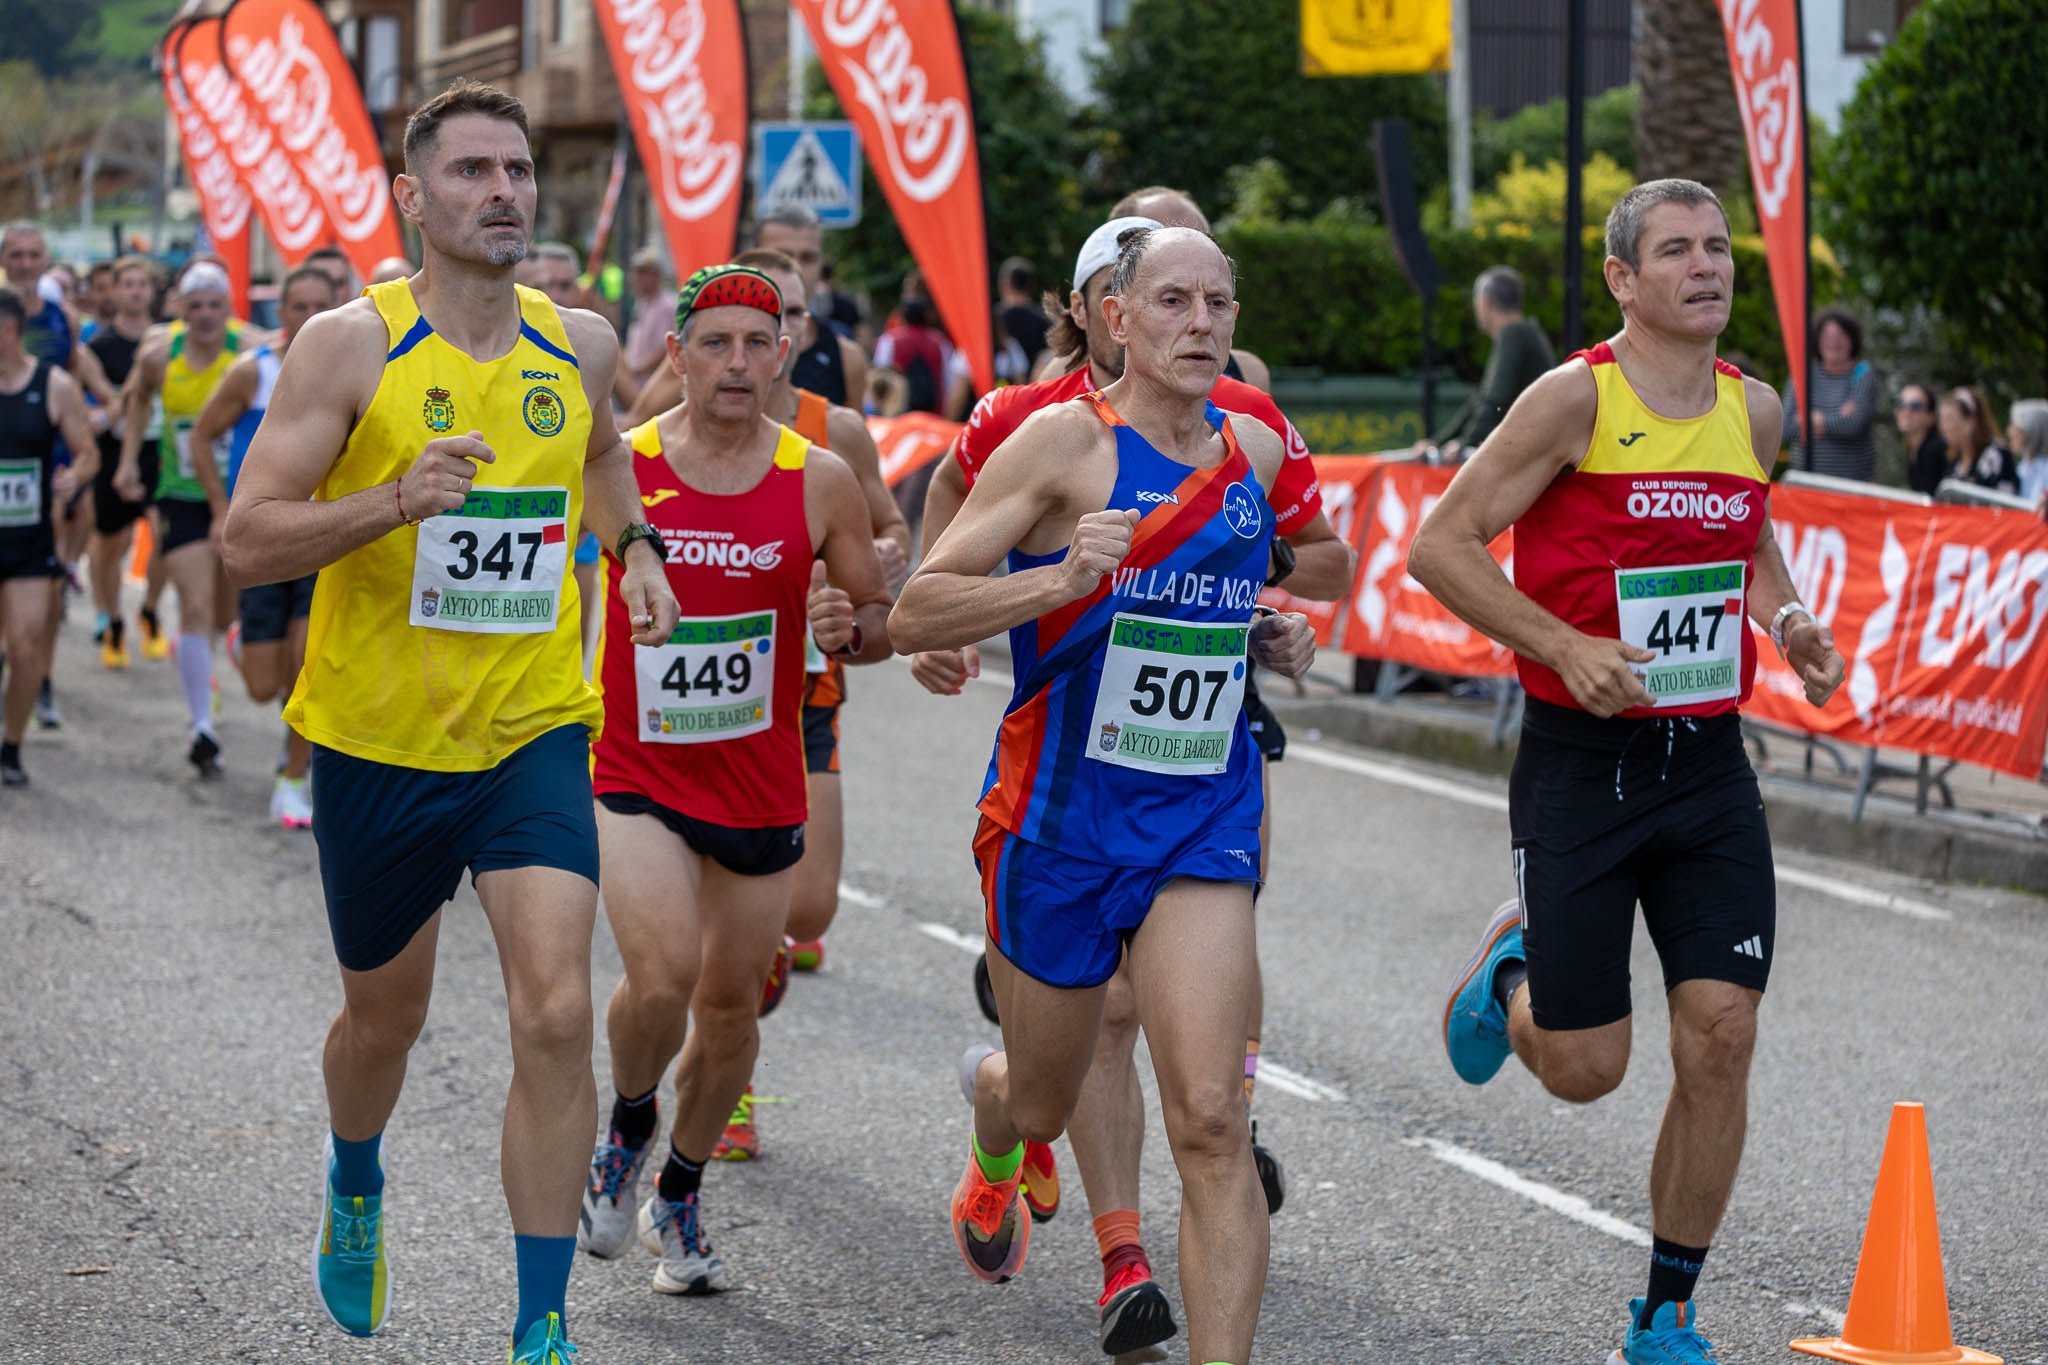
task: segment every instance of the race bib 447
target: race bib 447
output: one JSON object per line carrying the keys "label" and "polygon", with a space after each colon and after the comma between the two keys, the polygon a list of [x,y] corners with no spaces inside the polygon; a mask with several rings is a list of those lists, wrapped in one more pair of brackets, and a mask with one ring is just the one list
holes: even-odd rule
{"label": "race bib 447", "polygon": [[1741,642],[1746,628],[1746,567],[1741,561],[1615,571],[1620,636],[1624,641],[1657,654],[1657,659],[1635,668],[1659,708],[1740,698]]}
{"label": "race bib 447", "polygon": [[412,625],[435,629],[484,633],[543,633],[554,630],[569,551],[567,530],[568,490],[562,487],[473,489],[462,506],[428,519],[419,524],[409,619]]}

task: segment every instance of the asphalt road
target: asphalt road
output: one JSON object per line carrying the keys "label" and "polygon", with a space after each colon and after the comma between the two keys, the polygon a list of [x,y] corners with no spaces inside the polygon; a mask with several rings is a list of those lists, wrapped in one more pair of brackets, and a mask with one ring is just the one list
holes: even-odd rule
{"label": "asphalt road", "polygon": [[[201,786],[182,763],[181,705],[168,663],[104,674],[74,626],[58,665],[66,729],[28,742],[32,789],[0,793],[0,1361],[490,1361],[503,1359],[513,1290],[510,1235],[495,1177],[499,1108],[509,1069],[500,982],[487,929],[467,888],[446,919],[434,1011],[390,1132],[393,1319],[375,1342],[345,1339],[322,1316],[307,1283],[324,1118],[317,1050],[338,999],[310,836],[268,828],[264,817],[277,722],[237,696],[226,707],[227,777]],[[1275,775],[1279,853],[1260,913],[1268,1006],[1260,1133],[1287,1164],[1291,1198],[1275,1220],[1258,1358],[1276,1362],[1598,1362],[1619,1341],[1626,1299],[1643,1291],[1649,1155],[1668,1078],[1655,959],[1637,936],[1638,1055],[1622,1089],[1591,1108],[1555,1103],[1514,1065],[1483,1090],[1454,1079],[1437,1038],[1443,988],[1510,887],[1500,783],[1303,741]],[[738,1287],[711,1301],[653,1295],[650,1259],[578,1263],[570,1294],[579,1361],[1095,1361],[1096,1251],[1063,1142],[1069,1208],[1036,1235],[1024,1277],[1002,1288],[975,1283],[958,1263],[944,1221],[967,1130],[953,1065],[964,1042],[992,1035],[972,1003],[969,973],[980,914],[968,850],[972,804],[1004,693],[998,685],[932,700],[895,664],[858,671],[844,719],[849,892],[823,974],[799,979],[766,1033],[758,1077],[766,1159],[707,1176],[707,1229]],[[1846,1306],[1891,1103],[1926,1102],[1956,1335],[2017,1362],[2048,1360],[2048,1182],[2042,1179],[2048,904],[2007,891],[1942,888],[1783,854],[1777,975],[1764,1012],[1745,1168],[1699,1293],[1700,1322],[1728,1361],[1790,1360],[1788,1337],[1831,1334]],[[1175,1179],[1155,1117],[1146,1155],[1144,1227],[1155,1267],[1174,1296]],[[600,1001],[620,970],[601,921],[594,982]]]}

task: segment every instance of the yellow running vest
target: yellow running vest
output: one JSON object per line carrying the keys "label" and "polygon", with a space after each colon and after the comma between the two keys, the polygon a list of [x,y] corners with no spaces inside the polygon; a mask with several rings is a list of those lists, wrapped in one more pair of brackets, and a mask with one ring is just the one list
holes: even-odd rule
{"label": "yellow running vest", "polygon": [[387,323],[389,349],[378,391],[315,496],[329,501],[397,479],[432,438],[480,431],[497,460],[480,466],[465,506],[384,535],[320,571],[311,610],[305,665],[283,716],[308,740],[369,761],[443,772],[486,770],[543,733],[572,722],[601,728],[602,701],[582,675],[579,597],[569,562],[582,511],[585,460],[592,419],[566,333],[550,300],[519,286],[520,340],[500,359],[481,363],[439,337],[420,313],[407,280],[398,280],[366,290]]}
{"label": "yellow running vest", "polygon": [[[190,447],[190,434],[199,415],[238,356],[241,337],[240,324],[231,320],[217,356],[207,367],[195,369],[186,350],[189,334],[181,320],[172,327],[163,382],[156,397],[171,445],[163,453],[156,492],[159,498],[204,502],[208,497],[194,470]],[[227,467],[227,441],[222,440],[215,451],[216,466],[224,473]]]}

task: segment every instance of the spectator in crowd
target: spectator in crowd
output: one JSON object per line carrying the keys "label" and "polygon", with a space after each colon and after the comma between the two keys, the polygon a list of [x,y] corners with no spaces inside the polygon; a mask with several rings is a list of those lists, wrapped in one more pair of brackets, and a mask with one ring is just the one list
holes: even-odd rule
{"label": "spectator in crowd", "polygon": [[1414,452],[1421,455],[1434,446],[1445,461],[1467,458],[1482,444],[1526,387],[1556,365],[1553,349],[1539,325],[1524,316],[1524,280],[1513,268],[1502,265],[1485,270],[1474,283],[1473,306],[1478,327],[1494,342],[1479,385],[1446,426],[1416,444]]}
{"label": "spectator in crowd", "polygon": [[[994,315],[992,336],[994,378],[998,387],[1027,382],[1031,364],[1023,346],[1006,328],[1004,319],[1005,309],[999,308]],[[971,367],[963,349],[954,347],[949,357],[944,415],[951,421],[965,421],[981,394],[974,387]]]}
{"label": "spectator in crowd", "polygon": [[2021,496],[2039,506],[2048,507],[2048,399],[2035,398],[2016,401],[2008,416],[2007,438],[2008,447],[2016,457]]}
{"label": "spectator in crowd", "polygon": [[932,300],[911,292],[912,282],[906,278],[904,299],[883,335],[877,340],[873,361],[877,368],[894,369],[905,381],[907,410],[940,413],[945,395],[944,389],[953,347],[938,325]]}
{"label": "spectator in crowd", "polygon": [[1031,262],[1021,257],[1012,257],[1003,261],[999,269],[998,350],[1005,334],[1020,348],[1026,359],[1026,376],[1046,348],[1046,340],[1051,324],[1038,304],[1038,287],[1035,269]]}
{"label": "spectator in crowd", "polygon": [[650,246],[634,253],[629,273],[629,283],[633,298],[633,316],[625,337],[622,355],[622,368],[636,393],[666,361],[665,337],[673,321],[674,297],[660,253]]}
{"label": "spectator in crowd", "polygon": [[1803,439],[1792,382],[1785,387],[1783,440],[1794,449],[1793,468],[1840,478],[1868,481],[1875,477],[1876,459],[1873,419],[1882,396],[1877,374],[1864,358],[1862,325],[1847,311],[1826,308],[1814,318],[1811,340],[1812,354],[1810,407]]}
{"label": "spectator in crowd", "polygon": [[1938,416],[1941,433],[1952,454],[1947,477],[1967,481],[1980,487],[2014,493],[2020,491],[2014,456],[1996,441],[1988,403],[1977,388],[1961,387],[1950,390],[1939,402]]}
{"label": "spectator in crowd", "polygon": [[1901,390],[1895,406],[1895,421],[1908,457],[1908,482],[1912,490],[1932,497],[1947,472],[1950,452],[1938,426],[1935,395],[1929,386],[1917,382],[1906,384]]}

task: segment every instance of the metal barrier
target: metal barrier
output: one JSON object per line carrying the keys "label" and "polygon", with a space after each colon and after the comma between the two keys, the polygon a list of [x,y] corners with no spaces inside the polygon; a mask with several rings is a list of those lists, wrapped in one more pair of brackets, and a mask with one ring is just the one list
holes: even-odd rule
{"label": "metal barrier", "polygon": [[2035,505],[2018,495],[1982,487],[1964,480],[1946,478],[1938,485],[1935,500],[1941,503],[1986,506],[2029,513],[2036,511]]}

